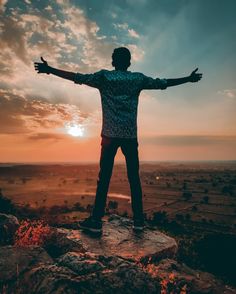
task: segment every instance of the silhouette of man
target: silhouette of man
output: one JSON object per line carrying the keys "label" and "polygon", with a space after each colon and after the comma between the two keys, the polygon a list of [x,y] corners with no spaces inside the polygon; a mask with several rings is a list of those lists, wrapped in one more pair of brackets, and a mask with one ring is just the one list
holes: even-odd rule
{"label": "silhouette of man", "polygon": [[39,73],[53,74],[62,78],[70,80],[77,84],[85,84],[89,86],[97,88],[100,92],[102,104],[102,118],[100,168],[98,177],[95,201],[93,210],[90,216],[84,220],[79,222],[80,228],[88,230],[92,232],[102,232],[102,218],[105,213],[106,200],[115,157],[118,148],[120,147],[125,157],[128,177],[131,193],[131,199],[133,215],[133,229],[137,231],[142,231],[144,227],[144,222],[141,184],[139,174],[139,164],[137,130],[137,112],[139,95],[142,90],[149,89],[166,89],[167,87],[174,86],[189,82],[198,82],[201,78],[203,74],[197,73],[198,67],[188,76],[182,78],[170,79],[151,78],[139,72],[132,72],[127,70],[130,65],[131,57],[130,51],[124,47],[115,48],[112,57],[112,64],[115,70],[107,70],[103,69],[97,72],[90,74],[77,73],[60,70],[52,67],[41,57],[42,63],[35,63],[35,70]]}

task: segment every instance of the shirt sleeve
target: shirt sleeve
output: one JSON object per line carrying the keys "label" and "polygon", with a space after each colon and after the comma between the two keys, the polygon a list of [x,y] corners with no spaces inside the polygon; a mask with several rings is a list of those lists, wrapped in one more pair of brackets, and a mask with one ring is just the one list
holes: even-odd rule
{"label": "shirt sleeve", "polygon": [[167,88],[167,79],[163,79],[157,78],[156,79],[143,75],[142,88],[143,89],[159,89],[163,90]]}
{"label": "shirt sleeve", "polygon": [[85,84],[92,87],[99,88],[97,89],[101,88],[101,87],[103,83],[103,70],[100,70],[100,71],[90,74],[86,74],[76,73],[74,79],[74,83],[79,84]]}

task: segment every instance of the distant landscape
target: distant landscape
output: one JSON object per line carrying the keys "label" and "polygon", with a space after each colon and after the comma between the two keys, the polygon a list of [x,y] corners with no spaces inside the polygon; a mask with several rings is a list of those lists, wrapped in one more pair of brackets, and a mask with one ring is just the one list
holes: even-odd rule
{"label": "distant landscape", "polygon": [[[144,209],[149,218],[155,211],[164,211],[169,219],[186,220],[197,226],[204,224],[204,227],[219,229],[221,226],[223,230],[236,229],[236,197],[235,193],[236,179],[236,162],[195,162],[171,163],[162,162],[158,163],[140,163],[140,176],[142,181]],[[87,164],[75,165],[71,164],[37,165],[32,165],[28,164],[22,165],[0,164],[0,186],[4,195],[8,197],[16,203],[22,205],[29,205],[34,208],[65,204],[71,206],[79,202],[81,206],[86,207],[93,204],[94,198],[96,191],[96,184],[99,168],[98,164]],[[117,211],[132,216],[130,193],[125,164],[115,164],[108,194],[107,204],[111,201],[117,201]]]}
{"label": "distant landscape", "polygon": [[[214,273],[233,283],[235,275],[232,267],[236,260],[232,256],[236,243],[236,161],[214,161],[210,162],[140,162],[140,175],[142,183],[144,210],[147,222],[151,225],[155,226],[173,236],[178,240],[179,248],[179,260],[185,262],[193,267],[200,268]],[[1,196],[10,199],[12,203],[22,208],[22,217],[28,216],[32,218],[46,218],[49,223],[58,226],[77,221],[90,213],[93,205],[99,168],[99,163],[83,164],[23,164],[1,163],[0,168],[0,180]],[[117,162],[114,167],[107,200],[106,214],[115,213],[125,216],[132,217],[130,193],[125,164]]]}

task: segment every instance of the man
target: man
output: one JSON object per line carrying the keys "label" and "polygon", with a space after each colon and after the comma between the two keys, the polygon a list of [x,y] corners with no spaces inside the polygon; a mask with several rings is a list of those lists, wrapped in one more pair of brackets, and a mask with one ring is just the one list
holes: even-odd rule
{"label": "man", "polygon": [[92,74],[86,74],[76,73],[60,70],[49,66],[45,60],[41,57],[42,63],[35,63],[35,70],[41,73],[53,74],[62,78],[70,80],[78,84],[85,84],[89,86],[97,88],[100,92],[102,104],[102,119],[100,169],[98,177],[95,201],[93,210],[90,216],[84,220],[79,222],[80,228],[88,230],[92,232],[102,232],[102,218],[105,213],[106,200],[115,157],[118,148],[120,147],[125,157],[127,169],[127,173],[131,192],[131,199],[133,215],[133,229],[136,231],[142,231],[144,227],[144,222],[142,196],[142,191],[139,173],[138,141],[137,136],[137,116],[138,100],[140,92],[145,89],[165,89],[168,87],[178,85],[189,82],[196,82],[201,79],[202,74],[196,73],[198,69],[196,69],[188,76],[182,78],[172,79],[154,79],[138,72],[132,72],[127,70],[130,65],[131,57],[130,51],[126,47],[115,48],[112,57],[112,64],[115,70],[101,70]]}

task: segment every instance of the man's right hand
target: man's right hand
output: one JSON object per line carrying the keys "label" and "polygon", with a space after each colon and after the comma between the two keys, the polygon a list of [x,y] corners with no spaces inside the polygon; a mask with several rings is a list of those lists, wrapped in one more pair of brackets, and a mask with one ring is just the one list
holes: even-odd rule
{"label": "man's right hand", "polygon": [[42,58],[44,57],[41,57],[42,63],[39,63],[35,62],[34,64],[36,72],[37,70],[38,72],[36,73],[45,73],[50,74],[50,67],[47,62],[47,61]]}

